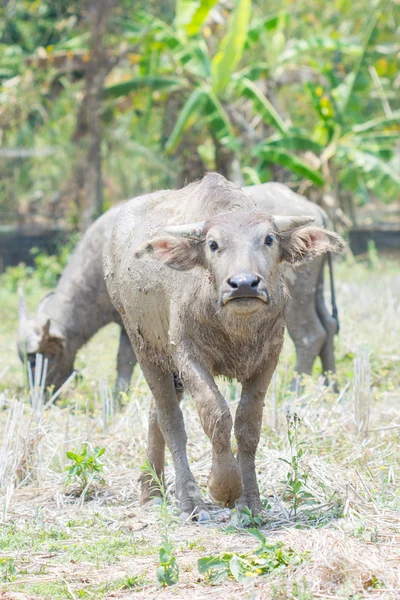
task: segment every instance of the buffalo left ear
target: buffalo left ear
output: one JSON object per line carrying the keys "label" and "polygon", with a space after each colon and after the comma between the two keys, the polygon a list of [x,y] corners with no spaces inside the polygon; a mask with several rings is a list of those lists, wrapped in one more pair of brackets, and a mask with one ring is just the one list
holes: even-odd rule
{"label": "buffalo left ear", "polygon": [[345,243],[339,235],[323,228],[310,226],[297,229],[286,233],[280,234],[281,246],[281,260],[295,265],[310,260],[321,254],[328,252],[342,252],[345,247]]}
{"label": "buffalo left ear", "polygon": [[50,348],[54,351],[56,347],[63,349],[65,342],[65,336],[56,324],[49,319],[48,319],[43,327],[42,332],[42,344],[48,353],[51,353]]}
{"label": "buffalo left ear", "polygon": [[201,266],[203,252],[202,247],[202,243],[193,239],[188,239],[181,237],[166,236],[155,238],[146,242],[136,250],[135,257],[140,258],[148,253],[152,253],[166,265],[176,270],[182,271],[189,270],[197,266]]}

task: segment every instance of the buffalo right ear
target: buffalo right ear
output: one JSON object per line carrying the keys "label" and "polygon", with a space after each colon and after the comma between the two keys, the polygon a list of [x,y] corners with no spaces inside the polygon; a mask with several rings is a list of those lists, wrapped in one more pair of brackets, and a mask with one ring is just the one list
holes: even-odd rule
{"label": "buffalo right ear", "polygon": [[176,270],[183,271],[189,270],[197,266],[202,266],[203,249],[203,245],[200,241],[181,237],[166,236],[152,239],[146,242],[136,250],[135,257],[140,258],[148,253],[152,253],[166,265]]}

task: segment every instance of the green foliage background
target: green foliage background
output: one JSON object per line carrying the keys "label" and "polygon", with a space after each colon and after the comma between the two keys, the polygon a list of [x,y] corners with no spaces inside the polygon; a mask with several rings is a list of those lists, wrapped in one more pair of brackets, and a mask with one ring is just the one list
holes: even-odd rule
{"label": "green foliage background", "polygon": [[[348,199],[361,205],[377,198],[386,203],[398,200],[400,184],[400,163],[398,145],[400,126],[400,4],[395,0],[372,1],[272,0],[234,0],[230,2],[210,0],[181,0],[160,3],[120,0],[112,14],[104,40],[108,52],[119,60],[108,75],[102,103],[102,144],[105,208],[115,202],[145,192],[176,185],[186,165],[194,179],[202,169],[216,169],[232,176],[231,166],[236,163],[247,185],[274,179],[295,181],[303,192],[311,186],[323,193],[331,192],[345,211],[350,211]],[[90,61],[88,24],[84,2],[76,0],[9,0],[0,7],[0,162],[1,166],[0,209],[11,220],[17,211],[35,213],[77,223],[81,209],[72,191],[75,173],[81,161],[84,143],[76,141],[75,127],[84,87],[84,71],[74,68],[75,60]],[[59,66],[58,57],[65,57],[64,66]],[[190,167],[195,156],[197,167]]]}

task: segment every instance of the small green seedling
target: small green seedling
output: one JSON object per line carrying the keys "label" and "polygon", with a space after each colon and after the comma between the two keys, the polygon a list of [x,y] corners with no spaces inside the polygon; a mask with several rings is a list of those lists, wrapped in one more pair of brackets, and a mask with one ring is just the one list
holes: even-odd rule
{"label": "small green seedling", "polygon": [[136,589],[137,591],[142,588],[147,582],[144,576],[142,575],[135,575],[130,577],[128,576],[126,577],[123,583],[122,589]]}
{"label": "small green seedling", "polygon": [[228,578],[232,578],[241,583],[248,581],[250,577],[257,577],[288,566],[302,563],[303,557],[297,554],[290,548],[285,548],[281,542],[271,544],[267,543],[265,536],[257,529],[248,529],[249,533],[258,539],[260,543],[259,547],[256,551],[242,554],[227,552],[214,556],[203,557],[198,560],[198,569],[201,574],[205,574],[209,581],[215,584],[221,583]]}
{"label": "small green seedling", "polygon": [[292,417],[288,412],[287,416],[288,432],[287,434],[291,453],[290,461],[281,457],[280,460],[288,465],[290,469],[286,476],[286,479],[281,483],[285,484],[285,498],[290,500],[292,503],[294,517],[296,517],[299,505],[304,504],[316,504],[312,494],[307,489],[307,480],[310,474],[301,466],[301,459],[303,455],[303,450],[304,442],[298,441],[298,426],[301,420],[295,412]]}
{"label": "small green seedling", "polygon": [[0,581],[4,582],[8,582],[15,581],[17,571],[15,567],[14,559],[6,557],[7,558],[0,558]]}
{"label": "small green seedling", "polygon": [[164,539],[159,548],[159,566],[156,573],[158,582],[162,587],[171,586],[179,582],[179,569],[174,552],[174,545]]}
{"label": "small green seedling", "polygon": [[159,510],[159,518],[161,530],[161,543],[159,547],[159,565],[156,572],[158,583],[163,587],[174,585],[179,582],[179,567],[175,555],[175,546],[170,537],[170,531],[177,520],[171,513],[167,494],[163,480],[158,475],[152,465],[147,461],[140,470],[153,479],[155,486],[161,493],[161,504],[157,507]]}
{"label": "small green seedling", "polygon": [[67,483],[73,482],[77,483],[81,494],[96,482],[104,485],[105,482],[102,476],[103,468],[103,463],[100,459],[105,452],[105,448],[95,447],[93,451],[90,451],[88,444],[84,444],[80,453],[68,451],[66,454],[67,458],[73,463],[66,468],[67,474]]}
{"label": "small green seedling", "polygon": [[261,527],[263,521],[262,516],[255,514],[253,515],[252,511],[247,507],[243,507],[243,508],[235,512],[232,518],[232,523],[234,527],[239,528],[247,528],[251,527],[256,528]]}

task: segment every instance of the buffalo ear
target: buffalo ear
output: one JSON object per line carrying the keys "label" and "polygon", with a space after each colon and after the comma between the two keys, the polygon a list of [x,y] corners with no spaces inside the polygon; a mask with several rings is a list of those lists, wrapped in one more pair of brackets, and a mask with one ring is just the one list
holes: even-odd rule
{"label": "buffalo ear", "polygon": [[342,252],[345,247],[345,243],[341,237],[335,233],[320,227],[315,227],[311,226],[297,229],[286,233],[280,234],[281,246],[281,260],[294,265],[310,260],[321,254],[328,252]]}
{"label": "buffalo ear", "polygon": [[166,265],[171,268],[181,271],[189,270],[197,266],[202,266],[202,258],[203,254],[201,242],[180,237],[167,236],[152,239],[146,242],[136,250],[135,254],[136,258],[140,258],[148,253],[152,253]]}
{"label": "buffalo ear", "polygon": [[45,353],[51,354],[55,352],[57,348],[62,349],[65,344],[65,336],[56,324],[49,319],[48,319],[43,327],[42,332],[42,336],[41,347]]}

